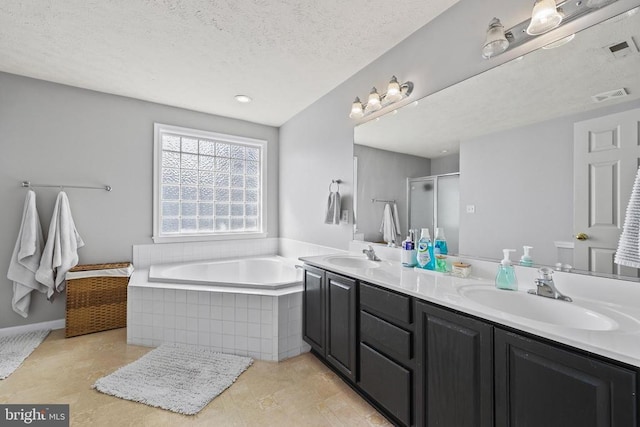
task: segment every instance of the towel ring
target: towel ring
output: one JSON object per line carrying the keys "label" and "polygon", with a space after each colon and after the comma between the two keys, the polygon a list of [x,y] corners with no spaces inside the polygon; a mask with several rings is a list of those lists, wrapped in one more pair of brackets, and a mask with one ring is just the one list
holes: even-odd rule
{"label": "towel ring", "polygon": [[342,182],[339,178],[338,180],[332,180],[332,181],[329,186],[329,192],[332,192],[332,188],[333,184],[336,184],[337,188],[336,192],[337,191],[339,191],[339,187]]}

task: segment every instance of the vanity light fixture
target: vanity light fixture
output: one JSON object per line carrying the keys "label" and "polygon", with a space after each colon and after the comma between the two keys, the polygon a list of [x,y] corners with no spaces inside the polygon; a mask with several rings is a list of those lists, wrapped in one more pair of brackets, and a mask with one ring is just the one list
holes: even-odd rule
{"label": "vanity light fixture", "polygon": [[366,105],[362,103],[359,97],[356,97],[353,103],[349,117],[355,119],[359,119],[389,106],[409,96],[413,89],[413,83],[409,81],[400,84],[395,76],[392,77],[388,84],[386,92],[380,95],[374,86],[368,96]]}
{"label": "vanity light fixture", "polygon": [[489,24],[486,35],[486,39],[482,51],[483,58],[488,59],[504,52],[509,47],[509,42],[505,35],[504,28],[499,19],[494,17]]}
{"label": "vanity light fixture", "polygon": [[562,21],[563,17],[557,8],[555,0],[536,0],[532,13],[532,17],[526,32],[530,35],[541,35],[559,26]]}
{"label": "vanity light fixture", "polygon": [[[591,13],[618,0],[561,0],[557,5],[555,0],[536,0],[533,9],[531,18],[521,22],[505,31],[497,17],[490,22],[485,42],[482,49],[482,56],[487,59],[513,49],[532,40],[536,37]],[[560,46],[572,40],[573,34],[560,40],[547,44],[546,49]],[[501,38],[502,32],[507,43]]]}

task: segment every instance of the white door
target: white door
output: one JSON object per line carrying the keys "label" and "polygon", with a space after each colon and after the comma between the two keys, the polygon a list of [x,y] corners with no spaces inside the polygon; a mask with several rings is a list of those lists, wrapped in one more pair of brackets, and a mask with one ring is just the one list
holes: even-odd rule
{"label": "white door", "polygon": [[[626,208],[640,162],[640,141],[639,136],[640,108],[624,112],[575,123],[574,128],[574,236],[575,240],[574,267],[581,270],[638,277],[638,270],[619,266],[613,262],[614,256],[623,226]],[[583,240],[577,239],[582,232]]]}

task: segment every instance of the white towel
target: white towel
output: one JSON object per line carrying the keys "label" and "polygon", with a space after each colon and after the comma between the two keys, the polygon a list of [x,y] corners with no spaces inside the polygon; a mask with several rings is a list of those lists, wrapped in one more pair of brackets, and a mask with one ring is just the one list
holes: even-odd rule
{"label": "white towel", "polygon": [[640,170],[638,170],[626,212],[625,220],[622,233],[620,237],[617,250],[613,261],[617,264],[636,268],[640,268]]}
{"label": "white towel", "polygon": [[399,228],[396,224],[393,211],[390,204],[386,203],[384,208],[383,215],[382,224],[381,222],[380,232],[383,233],[383,241],[390,243],[397,243],[399,234]]}
{"label": "white towel", "polygon": [[65,192],[61,190],[56,201],[46,244],[44,248],[39,267],[36,273],[36,279],[47,287],[47,298],[51,300],[54,292],[63,292],[65,285],[65,276],[69,269],[77,265],[79,260],[77,250],[85,244],[76,229],[71,213],[67,196]]}
{"label": "white towel", "polygon": [[399,221],[399,216],[397,208],[397,205],[394,201],[393,206],[393,213],[397,236],[401,234],[400,222]]}
{"label": "white towel", "polygon": [[25,200],[20,228],[8,270],[7,278],[13,282],[13,291],[12,306],[14,311],[24,317],[28,316],[31,298],[31,292],[35,290],[45,294],[47,288],[37,281],[35,275],[39,266],[44,242],[42,230],[36,206],[36,195],[32,190],[28,190]]}
{"label": "white towel", "polygon": [[328,224],[340,224],[341,201],[341,197],[338,191],[334,192],[330,192],[328,199],[327,209],[325,223]]}

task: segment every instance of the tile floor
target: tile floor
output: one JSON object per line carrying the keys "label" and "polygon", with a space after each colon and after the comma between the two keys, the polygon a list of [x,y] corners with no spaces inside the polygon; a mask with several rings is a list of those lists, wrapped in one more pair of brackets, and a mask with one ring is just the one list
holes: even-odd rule
{"label": "tile floor", "polygon": [[97,379],[138,358],[151,349],[126,344],[126,329],[120,329],[66,339],[63,330],[53,331],[15,373],[0,382],[0,403],[70,403],[71,426],[283,426],[389,426],[388,421],[383,417],[309,352],[279,363],[257,360],[235,383],[195,416],[186,416],[109,396],[93,390],[91,386]]}

